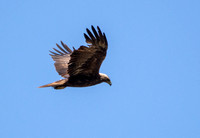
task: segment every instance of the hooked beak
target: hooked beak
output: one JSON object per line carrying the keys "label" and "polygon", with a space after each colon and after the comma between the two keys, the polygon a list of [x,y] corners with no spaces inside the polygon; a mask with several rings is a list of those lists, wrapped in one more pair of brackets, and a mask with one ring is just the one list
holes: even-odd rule
{"label": "hooked beak", "polygon": [[111,87],[112,83],[111,81],[110,81],[107,82]]}

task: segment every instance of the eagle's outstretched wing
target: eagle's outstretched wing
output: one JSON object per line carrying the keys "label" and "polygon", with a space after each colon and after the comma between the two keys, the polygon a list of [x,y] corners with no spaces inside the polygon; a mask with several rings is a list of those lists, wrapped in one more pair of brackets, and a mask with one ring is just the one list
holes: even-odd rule
{"label": "eagle's outstretched wing", "polygon": [[58,74],[65,78],[68,78],[69,77],[68,68],[68,64],[70,60],[70,56],[72,52],[72,50],[65,44],[61,41],[61,43],[63,47],[63,49],[60,45],[56,44],[57,46],[60,50],[60,51],[54,48],[53,48],[57,53],[50,51],[52,54],[50,54],[53,59],[56,62],[54,63],[57,73],[58,71]]}
{"label": "eagle's outstretched wing", "polygon": [[61,43],[63,47],[63,48],[57,44],[57,47],[61,50],[54,49],[57,53],[50,51],[53,55],[51,55],[53,59],[55,62],[55,67],[58,73],[63,77],[68,78],[69,76],[82,75],[97,75],[99,72],[100,67],[102,63],[105,58],[108,45],[105,33],[102,34],[101,29],[97,26],[98,33],[92,25],[92,29],[93,35],[89,29],[86,29],[88,35],[84,33],[84,36],[89,47],[84,46],[80,46],[80,48],[76,50],[74,49],[73,53],[61,40]]}

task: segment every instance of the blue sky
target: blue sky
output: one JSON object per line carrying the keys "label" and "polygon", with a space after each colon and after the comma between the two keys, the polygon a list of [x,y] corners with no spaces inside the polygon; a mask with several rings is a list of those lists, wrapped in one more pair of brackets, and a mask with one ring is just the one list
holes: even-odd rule
{"label": "blue sky", "polygon": [[[1,67],[0,118],[0,137],[5,138],[118,138],[200,138],[200,132],[200,53],[200,21],[199,17],[200,9],[200,2],[197,0],[123,0],[103,0],[99,1],[87,0],[78,0],[68,1],[60,0],[54,1],[42,0],[26,0],[11,1],[2,0],[0,3],[0,13]],[[95,86],[84,88],[67,88],[63,90],[57,91],[51,88],[37,89],[38,86],[52,82],[61,79],[55,70],[53,65],[53,61],[49,55],[49,51],[61,40],[71,47],[77,48],[81,45],[86,45],[83,35],[87,26],[89,29],[91,25],[100,26],[102,31],[106,33],[109,45],[107,56],[101,67],[101,72],[107,74],[111,79],[113,84],[111,87],[107,84],[103,83]]]}

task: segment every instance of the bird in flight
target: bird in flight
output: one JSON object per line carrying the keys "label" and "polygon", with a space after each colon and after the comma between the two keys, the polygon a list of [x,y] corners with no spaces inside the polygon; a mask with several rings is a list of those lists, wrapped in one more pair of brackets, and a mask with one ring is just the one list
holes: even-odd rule
{"label": "bird in flight", "polygon": [[64,79],[59,80],[55,82],[45,85],[38,87],[41,88],[48,87],[52,87],[55,89],[63,89],[66,87],[85,87],[95,85],[104,82],[108,83],[111,87],[112,84],[109,77],[105,74],[99,72],[100,67],[102,63],[106,56],[108,45],[107,39],[105,33],[102,33],[99,27],[97,25],[97,30],[92,26],[91,25],[92,33],[88,28],[86,29],[87,33],[88,34],[84,34],[85,39],[88,46],[80,46],[77,50],[73,47],[73,51],[65,44],[61,41],[61,46],[57,44],[58,49],[53,48],[54,50],[55,51],[50,51],[51,53],[50,55],[55,62],[54,65],[58,74],[62,76]]}

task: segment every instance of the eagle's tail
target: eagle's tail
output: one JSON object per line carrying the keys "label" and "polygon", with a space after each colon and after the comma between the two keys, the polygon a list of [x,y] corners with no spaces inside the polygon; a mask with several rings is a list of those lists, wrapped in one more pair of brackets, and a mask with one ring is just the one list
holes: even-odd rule
{"label": "eagle's tail", "polygon": [[65,89],[63,88],[68,87],[64,84],[69,80],[67,79],[63,79],[49,84],[48,84],[38,87],[39,88],[49,87],[53,87],[55,89]]}

